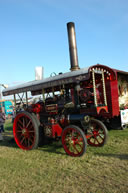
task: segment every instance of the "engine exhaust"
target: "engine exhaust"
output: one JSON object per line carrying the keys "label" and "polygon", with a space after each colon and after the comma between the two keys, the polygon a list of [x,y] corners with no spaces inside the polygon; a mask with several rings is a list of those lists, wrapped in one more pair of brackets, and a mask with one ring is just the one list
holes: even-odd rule
{"label": "engine exhaust", "polygon": [[70,63],[71,67],[70,70],[73,71],[80,69],[78,62],[77,48],[76,41],[75,28],[75,24],[72,22],[68,22],[70,23],[67,23],[68,36],[69,46],[70,59]]}

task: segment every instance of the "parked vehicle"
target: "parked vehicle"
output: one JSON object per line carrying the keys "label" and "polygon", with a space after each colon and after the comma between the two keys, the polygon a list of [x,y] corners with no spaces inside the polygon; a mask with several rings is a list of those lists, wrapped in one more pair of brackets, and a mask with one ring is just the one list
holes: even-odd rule
{"label": "parked vehicle", "polygon": [[[79,68],[77,54],[75,34],[74,23],[68,23],[68,32],[71,67],[71,71],[66,73],[62,73],[45,79],[33,81],[25,84],[3,90],[3,96],[14,95],[15,105],[16,110],[16,96],[20,96],[21,102],[23,101],[20,93],[24,93],[26,97],[26,104],[22,103],[22,108],[18,110],[14,121],[13,128],[14,138],[17,144],[21,149],[28,150],[35,149],[45,141],[50,138],[58,139],[62,139],[62,144],[66,153],[71,156],[82,156],[85,152],[88,144],[97,147],[101,147],[107,142],[107,130],[106,126],[114,128],[118,127],[123,127],[128,124],[128,111],[126,102],[128,98],[123,99],[124,94],[128,95],[128,73],[110,68],[100,64],[81,69]],[[42,99],[35,104],[28,105],[27,98],[27,92],[30,91],[32,96],[41,95],[42,93]],[[122,100],[123,100],[123,106],[122,107]]]}

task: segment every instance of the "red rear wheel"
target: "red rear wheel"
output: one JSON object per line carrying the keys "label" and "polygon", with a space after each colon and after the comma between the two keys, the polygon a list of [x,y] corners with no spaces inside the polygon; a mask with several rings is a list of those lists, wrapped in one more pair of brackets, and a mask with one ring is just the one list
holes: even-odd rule
{"label": "red rear wheel", "polygon": [[86,134],[87,142],[90,146],[100,147],[104,145],[106,143],[107,139],[107,129],[105,125],[100,121],[96,119],[92,119],[90,122],[89,126],[87,130],[87,136]]}
{"label": "red rear wheel", "polygon": [[82,130],[78,127],[73,125],[71,125],[67,127],[63,130],[62,135],[62,144],[66,153],[71,156],[78,157],[76,156],[81,156],[85,153],[86,149],[87,142],[86,141],[85,135]]}
{"label": "red rear wheel", "polygon": [[14,138],[17,144],[21,149],[28,150],[34,149],[38,147],[39,136],[38,125],[36,120],[34,116],[31,114],[27,112],[22,112],[18,114],[17,114],[16,118],[15,118],[13,126],[13,130]]}

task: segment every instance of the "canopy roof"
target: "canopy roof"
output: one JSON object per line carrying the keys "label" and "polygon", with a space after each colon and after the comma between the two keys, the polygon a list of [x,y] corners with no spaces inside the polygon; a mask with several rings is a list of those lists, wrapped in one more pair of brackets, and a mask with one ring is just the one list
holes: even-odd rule
{"label": "canopy roof", "polygon": [[44,88],[50,88],[55,86],[59,86],[60,85],[73,83],[78,81],[85,80],[89,79],[89,69],[88,67],[76,71],[72,71],[70,72],[64,73],[40,80],[36,80],[32,81],[19,85],[12,87],[7,88],[2,91],[4,97],[5,96],[12,95],[12,94],[16,94],[29,91],[33,91],[40,90]]}
{"label": "canopy roof", "polygon": [[81,81],[88,80],[90,76],[90,73],[91,69],[105,69],[105,72],[109,72],[113,77],[113,79],[117,79],[117,74],[120,73],[126,75],[128,75],[128,72],[122,71],[116,69],[112,69],[107,66],[101,65],[102,64],[99,64],[85,68],[80,69],[78,70],[65,73],[64,73],[40,80],[36,80],[32,81],[19,85],[12,87],[7,88],[3,90],[3,96],[6,96],[21,93],[29,91],[34,92],[44,89],[55,87],[62,85],[70,84],[75,83]]}

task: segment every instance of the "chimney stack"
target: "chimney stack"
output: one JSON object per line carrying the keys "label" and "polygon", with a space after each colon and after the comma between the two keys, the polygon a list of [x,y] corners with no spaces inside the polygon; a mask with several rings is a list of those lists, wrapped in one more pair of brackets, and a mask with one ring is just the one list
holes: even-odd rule
{"label": "chimney stack", "polygon": [[71,67],[70,70],[73,71],[80,69],[79,66],[78,61],[77,48],[76,41],[75,28],[75,24],[72,22],[68,22],[70,23],[67,23],[68,36],[69,44],[70,59],[70,63]]}

